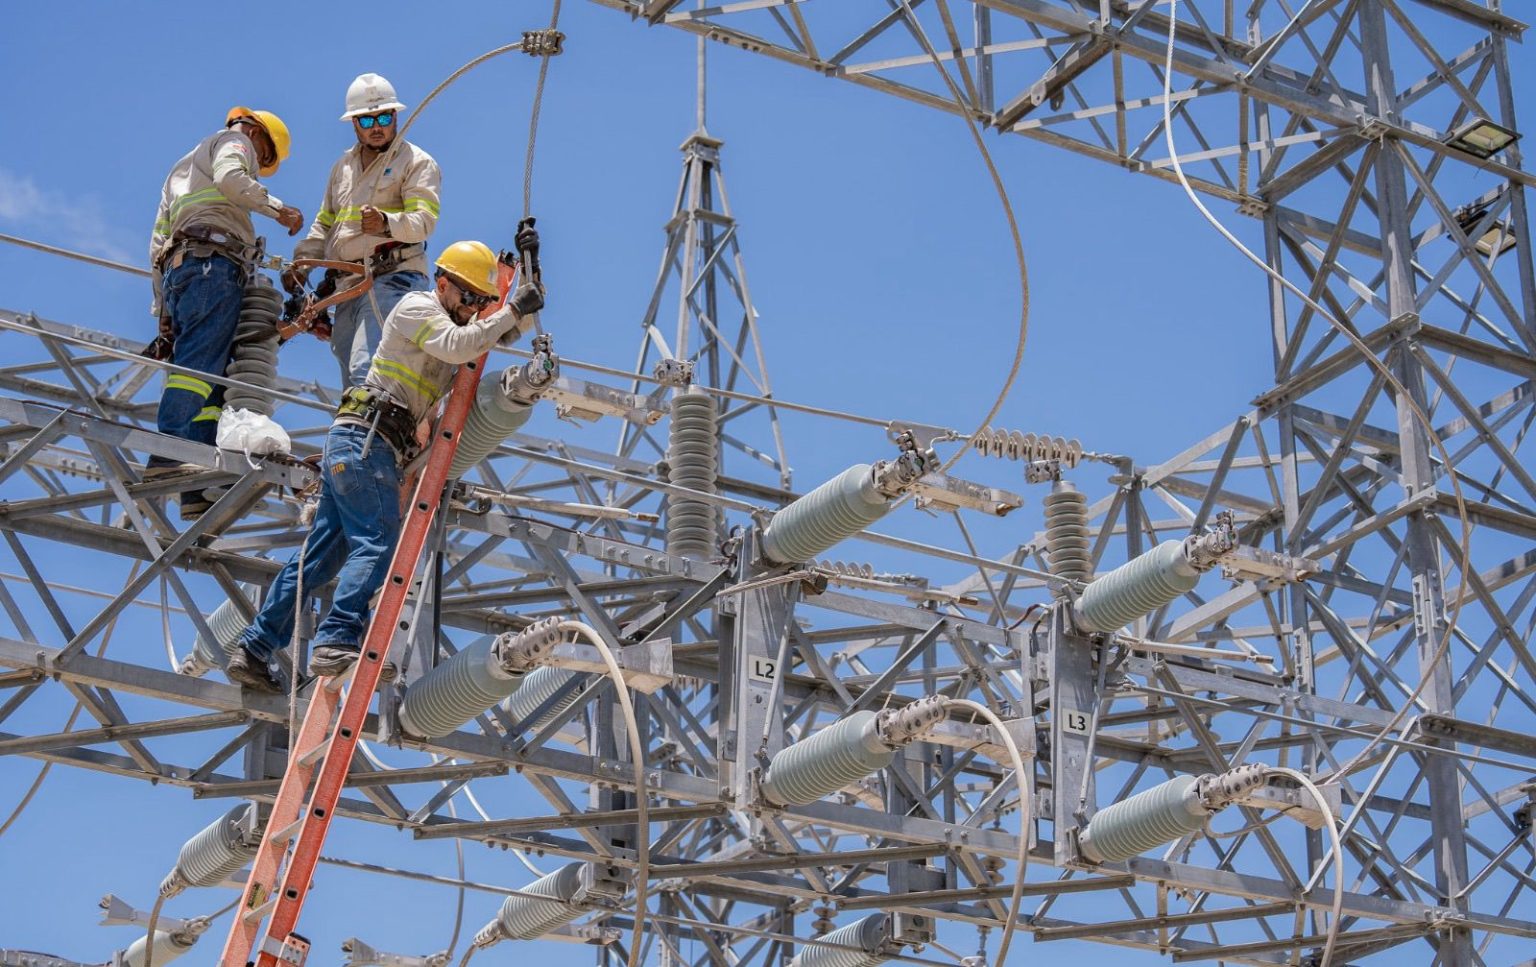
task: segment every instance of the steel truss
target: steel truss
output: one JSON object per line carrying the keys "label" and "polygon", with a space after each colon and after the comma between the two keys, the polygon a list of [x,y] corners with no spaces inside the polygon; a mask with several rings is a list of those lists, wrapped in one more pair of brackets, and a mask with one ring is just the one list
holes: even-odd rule
{"label": "steel truss", "polygon": [[[1109,457],[1111,490],[1091,505],[1093,558],[1100,573],[1162,540],[1200,532],[1227,508],[1245,548],[1192,592],[1117,635],[1083,636],[1064,615],[1041,533],[999,561],[956,550],[868,532],[918,578],[810,568],[791,577],[758,562],[751,528],[710,562],[671,557],[651,522],[622,512],[673,492],[633,447],[638,421],[615,453],[521,435],[484,467],[442,524],[442,567],[421,582],[418,617],[397,644],[419,668],[479,635],[552,613],[581,616],[614,645],[670,641],[671,682],[636,699],[648,761],[633,764],[600,675],[576,683],[587,700],[529,730],[495,709],[466,731],[404,747],[426,753],[412,768],[358,768],[342,809],[351,818],[633,868],[639,786],[651,800],[652,906],[648,963],[782,963],[804,939],[873,909],[937,921],[933,947],[899,956],[937,964],[996,941],[1021,833],[1030,837],[1024,929],[1037,943],[1078,937],[1155,951],[1177,960],[1306,964],[1322,948],[1332,875],[1315,805],[1281,783],[1166,848],[1119,863],[1086,864],[1074,845],[1083,818],[1163,779],[1255,762],[1296,767],[1322,783],[1344,823],[1343,923],[1336,963],[1506,964],[1536,943],[1531,812],[1536,790],[1536,666],[1527,642],[1536,619],[1536,481],[1520,452],[1532,424],[1536,296],[1518,148],[1479,161],[1446,140],[1474,116],[1516,128],[1506,45],[1524,25],[1466,0],[1215,3],[1180,3],[1172,113],[1195,186],[1259,220],[1264,259],[1360,336],[1431,420],[1428,428],[1326,320],[1271,285],[1274,382],[1246,411],[1162,463]],[[0,312],[11,363],[0,368],[1,530],[18,573],[0,579],[11,634],[0,637],[0,725],[28,700],[81,702],[95,725],[63,735],[0,734],[0,751],[181,787],[206,797],[270,797],[284,758],[286,702],[90,651],[127,607],[163,609],[185,634],[243,583],[264,584],[294,543],[303,465],[256,463],[150,433],[155,370],[114,336]],[[1152,4],[933,0],[912,5],[967,100],[964,110],[989,125],[1162,178],[1164,10]],[[598,0],[614,8],[941,110],[957,111],[900,3],[751,2],[686,11],[676,0]],[[808,806],[771,807],[756,794],[762,758],[861,708],[899,707],[932,694],[977,700],[1011,721],[1032,762],[1020,777],[989,732],[955,716],[879,773]],[[135,469],[150,452],[200,464],[227,493],[198,524],[179,529]],[[547,815],[463,820],[446,807],[466,784],[512,771],[550,805]],[[795,495],[725,472],[713,500],[730,523],[746,525]],[[698,242],[669,240],[644,345],[662,347],[653,323],[668,272],[684,266],[678,319],[698,327]],[[283,383],[280,417],[311,452],[326,422],[324,389]],[[90,548],[118,571],[82,577],[57,548]],[[626,928],[632,910],[596,909],[587,923]],[[607,935],[599,958],[623,958],[628,937]],[[1383,729],[1386,739],[1346,773],[1340,770]],[[699,347],[710,333],[685,327],[674,342]],[[703,251],[733,256],[723,229]],[[975,573],[939,587],[958,563]]]}

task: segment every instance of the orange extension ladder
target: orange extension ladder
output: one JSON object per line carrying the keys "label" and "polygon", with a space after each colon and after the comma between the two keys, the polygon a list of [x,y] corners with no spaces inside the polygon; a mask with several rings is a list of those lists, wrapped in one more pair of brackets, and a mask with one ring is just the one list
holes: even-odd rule
{"label": "orange extension ladder", "polygon": [[[309,950],[308,940],[294,932],[377,685],[391,640],[396,632],[416,570],[441,501],[461,431],[474,400],[488,354],[462,367],[456,375],[445,410],[434,431],[435,439],[408,508],[383,590],[365,637],[360,658],[345,675],[317,680],[299,731],[290,741],[290,756],[220,961],[221,967],[301,967]],[[504,300],[517,271],[504,264],[500,282]],[[271,916],[264,934],[260,925]]]}

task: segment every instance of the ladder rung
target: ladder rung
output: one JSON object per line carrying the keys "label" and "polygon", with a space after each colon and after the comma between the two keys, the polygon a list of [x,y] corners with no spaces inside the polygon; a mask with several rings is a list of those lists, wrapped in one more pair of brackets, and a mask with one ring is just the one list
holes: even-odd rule
{"label": "ladder rung", "polygon": [[307,751],[301,754],[295,761],[295,765],[302,768],[308,768],[323,760],[329,745],[330,737],[328,734],[326,738]]}
{"label": "ladder rung", "polygon": [[260,924],[276,905],[278,897],[275,893],[271,898],[259,906],[246,911],[241,916],[242,921],[248,924]]}
{"label": "ladder rung", "polygon": [[277,831],[273,836],[271,842],[275,844],[285,844],[291,841],[298,833],[303,824],[304,820],[302,817],[287,826]]}

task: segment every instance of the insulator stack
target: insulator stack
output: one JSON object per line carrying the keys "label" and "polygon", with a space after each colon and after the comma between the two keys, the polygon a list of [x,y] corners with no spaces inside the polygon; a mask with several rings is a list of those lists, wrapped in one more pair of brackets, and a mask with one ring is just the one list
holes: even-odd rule
{"label": "insulator stack", "polygon": [[1069,482],[1059,480],[1053,484],[1052,491],[1044,500],[1046,536],[1046,549],[1051,573],[1064,581],[1085,584],[1092,579],[1089,521],[1086,497]]}
{"label": "insulator stack", "polygon": [[262,416],[271,417],[275,407],[271,392],[277,382],[278,327],[283,305],[282,296],[264,278],[257,278],[244,291],[239,318],[235,331],[232,357],[224,372],[228,378],[250,384],[257,389],[233,386],[226,390],[224,406],[231,409],[245,409]]}
{"label": "insulator stack", "polygon": [[890,917],[886,914],[872,914],[854,923],[832,931],[819,939],[825,943],[803,945],[801,950],[791,962],[790,967],[873,967],[890,959],[890,954],[884,951],[890,939]]}
{"label": "insulator stack", "polygon": [[1082,854],[1092,862],[1110,862],[1128,859],[1202,829],[1210,813],[1198,794],[1196,777],[1184,775],[1105,808],[1094,815],[1079,839]]}
{"label": "insulator stack", "polygon": [[[197,937],[181,933],[174,933],[156,930],[152,963],[158,965],[166,963],[184,955],[195,945]],[[121,964],[125,967],[143,967],[146,960],[145,953],[148,942],[147,936],[140,936],[123,952]]]}
{"label": "insulator stack", "polygon": [[1074,612],[1078,627],[1088,632],[1107,632],[1114,631],[1176,600],[1197,585],[1200,572],[1188,559],[1183,541],[1169,540],[1091,582],[1079,598]]}
{"label": "insulator stack", "polygon": [[250,624],[233,599],[221,603],[205,620],[213,636],[212,641],[200,633],[196,638],[190,652],[179,668],[180,673],[196,677],[200,677],[211,669],[225,667],[229,657],[237,646],[241,634]]}
{"label": "insulator stack", "polygon": [[1083,453],[1081,443],[1074,439],[989,427],[970,438],[972,448],[984,455],[1013,460],[1028,461],[1049,461],[1058,462],[1070,468],[1078,465]]}
{"label": "insulator stack", "polygon": [[895,752],[880,733],[878,712],[863,709],[780,751],[772,758],[760,784],[765,797],[777,805],[804,805],[818,800],[887,766],[894,758]]}
{"label": "insulator stack", "polygon": [[208,887],[217,885],[240,869],[255,855],[259,841],[259,832],[246,821],[255,804],[242,804],[231,809],[185,843],[180,850],[175,866],[162,882],[159,893],[164,897],[171,897],[190,887]]}
{"label": "insulator stack", "polygon": [[466,418],[449,472],[450,480],[459,478],[488,456],[527,422],[533,412],[532,404],[514,399],[512,395],[518,387],[522,370],[538,361],[530,359],[529,363],[507,367],[499,380],[482,380],[478,388],[475,401]]}
{"label": "insulator stack", "polygon": [[[545,666],[530,672],[523,678],[521,687],[501,704],[514,725],[523,722],[572,680],[582,677],[581,673]],[[581,693],[581,689],[573,689],[536,721],[523,727],[524,732],[535,733],[543,728],[549,721],[574,704]]]}
{"label": "insulator stack", "polygon": [[[712,494],[716,492],[719,435],[716,404],[712,396],[696,386],[676,394],[672,402],[669,444],[667,454],[669,483],[692,490]],[[672,494],[668,499],[666,538],[668,554],[697,559],[708,559],[718,554],[717,509],[707,501]]]}
{"label": "insulator stack", "polygon": [[569,902],[581,888],[581,871],[585,864],[578,862],[569,864],[519,889],[520,895],[507,897],[497,916],[476,935],[473,942],[476,947],[488,947],[502,940],[534,940],[553,929],[578,918],[584,911],[583,907]]}
{"label": "insulator stack", "polygon": [[519,690],[523,676],[504,670],[493,654],[494,636],[483,636],[434,668],[407,688],[399,712],[400,723],[405,732],[420,738],[438,738],[449,734]]}
{"label": "insulator stack", "polygon": [[876,487],[874,467],[868,464],[856,464],[778,511],[762,534],[761,543],[763,555],[771,561],[786,564],[812,560],[833,546],[883,518],[890,509],[893,502]]}

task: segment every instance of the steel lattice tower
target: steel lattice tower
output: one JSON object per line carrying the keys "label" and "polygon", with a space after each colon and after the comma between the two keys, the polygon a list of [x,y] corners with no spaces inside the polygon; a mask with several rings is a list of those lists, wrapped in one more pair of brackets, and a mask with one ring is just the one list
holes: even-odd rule
{"label": "steel lattice tower", "polygon": [[[1274,380],[1242,411],[1161,462],[1109,456],[1112,488],[1089,506],[1091,567],[1100,577],[1165,540],[1203,534],[1227,510],[1239,544],[1210,576],[1116,632],[1087,632],[1071,610],[1044,531],[1000,561],[893,537],[879,523],[864,538],[901,551],[916,576],[963,564],[974,574],[951,584],[767,562],[759,553],[767,489],[723,474],[710,504],[743,533],[716,557],[674,557],[638,506],[673,498],[643,444],[671,389],[648,381],[656,358],[696,357],[695,382],[735,405],[775,413],[718,165],[719,143],[699,129],[684,145],[684,175],[656,288],[644,314],[640,367],[612,394],[570,385],[561,399],[625,421],[616,453],[520,435],[480,471],[442,522],[442,562],[399,646],[443,662],[471,639],[550,614],[578,614],[633,661],[647,762],[636,766],[601,674],[575,675],[559,710],[527,729],[496,707],[458,732],[403,747],[452,760],[358,774],[345,816],[410,829],[418,839],[461,837],[633,871],[639,789],[652,803],[649,963],[776,964],[817,949],[797,942],[881,910],[897,915],[871,959],[943,960],[998,935],[1021,834],[1032,850],[1021,929],[1039,943],[1078,937],[1149,950],[1146,962],[1317,963],[1335,883],[1319,811],[1302,791],[1278,779],[1213,822],[1123,859],[1085,860],[1081,831],[1103,808],[1168,781],[1253,764],[1294,767],[1317,781],[1343,820],[1343,934],[1333,963],[1507,964],[1532,950],[1536,733],[1536,480],[1522,449],[1536,416],[1536,290],[1520,143],[1498,144],[1499,130],[1518,131],[1508,47],[1526,28],[1494,4],[1457,0],[1336,0],[1179,3],[1171,80],[1162,76],[1170,25],[1165,4],[1050,0],[761,2],[689,10],[676,0],[597,0],[641,23],[662,24],[1167,181],[1177,181],[1163,149],[1165,103],[1194,189],[1241,212],[1263,260],[1362,340],[1391,380],[1318,313],[1275,281],[1268,286]],[[286,702],[93,652],[117,616],[162,581],[177,629],[207,633],[205,616],[246,583],[265,584],[296,539],[294,497],[311,471],[180,444],[147,431],[155,370],[108,334],[0,312],[18,360],[0,367],[2,534],[23,580],[1,580],[0,725],[25,703],[58,695],[96,720],[77,733],[0,735],[0,750],[226,798],[268,796],[285,744]],[[764,799],[765,768],[780,753],[866,711],[909,708],[931,695],[975,699],[1007,721],[1031,762],[1019,776],[993,733],[956,714],[878,769],[806,804]],[[198,463],[227,494],[198,524],[179,528],[135,469],[147,452]],[[445,808],[463,785],[514,768],[549,814],[465,820]],[[626,957],[631,912],[621,904],[590,906],[574,930],[612,964]],[[1023,447],[1031,477],[1089,478],[1098,465]],[[281,383],[285,424],[324,421],[311,386]],[[46,548],[88,548],[115,570],[80,577]],[[784,448],[773,435],[735,450],[785,476]],[[679,315],[670,343],[659,321],[668,285],[677,285]],[[926,35],[964,97],[958,106],[921,45]],[[144,713],[139,695],[185,706],[184,714]],[[166,753],[171,740],[205,739],[199,756]]]}

